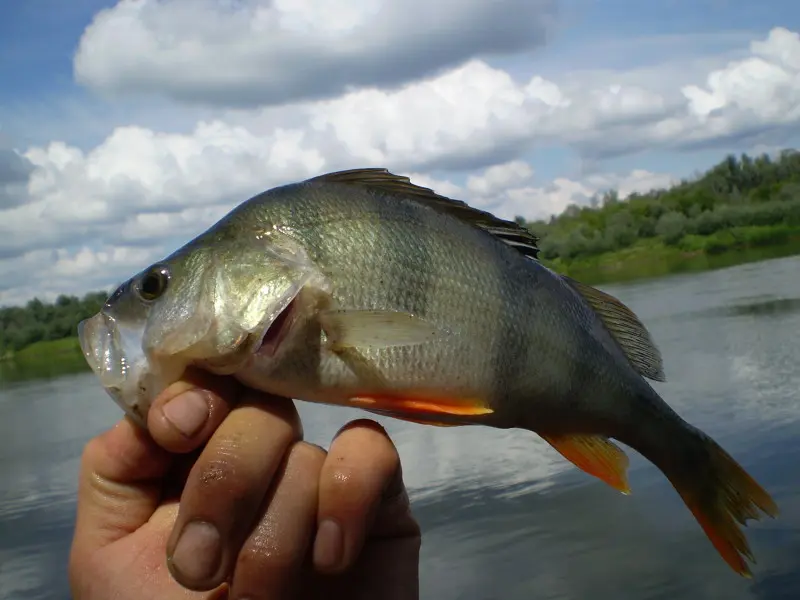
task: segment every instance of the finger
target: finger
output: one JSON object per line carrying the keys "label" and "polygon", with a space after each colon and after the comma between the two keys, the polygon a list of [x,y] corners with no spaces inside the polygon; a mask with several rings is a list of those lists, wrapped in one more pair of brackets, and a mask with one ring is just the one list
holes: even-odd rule
{"label": "finger", "polygon": [[82,455],[78,491],[77,517],[74,535],[73,552],[78,555],[104,547],[141,527],[151,516],[159,504],[161,479],[170,468],[172,461],[170,455],[157,445],[143,429],[127,418],[123,418],[115,427],[90,441],[86,446]]}
{"label": "finger", "polygon": [[172,577],[167,568],[164,551],[169,535],[178,513],[178,503],[161,503],[147,523],[126,537],[79,561],[70,563],[69,570],[72,597],[76,600],[90,600],[132,598],[132,592],[136,598],[172,600],[228,600],[229,587],[225,584],[207,592],[193,592],[179,585]]}
{"label": "finger", "polygon": [[358,420],[347,425],[333,441],[321,473],[317,532],[313,550],[314,565],[321,573],[339,573],[353,565],[357,559],[369,530],[377,527],[374,535],[419,535],[419,529],[410,514],[408,498],[402,480],[401,466],[397,450],[381,426],[370,420]]}
{"label": "finger", "polygon": [[242,544],[254,524],[263,499],[289,447],[302,436],[299,418],[292,402],[288,400],[248,393],[216,430],[190,472],[180,503],[179,515],[168,544],[168,560],[173,577],[187,588],[200,591],[211,589],[225,580],[231,572]]}
{"label": "finger", "polygon": [[270,600],[274,598],[287,598],[296,587],[298,574],[306,559],[316,528],[319,475],[325,460],[325,451],[316,446],[301,442],[292,447],[273,487],[265,502],[267,510],[258,525],[242,547],[235,567],[230,597],[252,600]]}
{"label": "finger", "polygon": [[237,401],[243,389],[240,383],[232,377],[222,377],[198,370],[188,370],[182,379],[170,386],[156,398],[148,413],[148,430],[159,445],[172,452],[185,453],[196,449],[206,442],[228,414]]}

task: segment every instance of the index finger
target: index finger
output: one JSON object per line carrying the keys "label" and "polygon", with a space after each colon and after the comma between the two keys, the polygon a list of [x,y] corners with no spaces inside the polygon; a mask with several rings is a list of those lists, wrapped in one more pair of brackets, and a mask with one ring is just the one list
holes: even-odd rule
{"label": "index finger", "polygon": [[220,376],[196,369],[188,369],[179,382],[171,385],[156,398],[148,412],[147,426],[150,434],[161,447],[176,453],[188,453],[200,447],[208,441],[214,432],[238,402],[244,387],[232,376]]}

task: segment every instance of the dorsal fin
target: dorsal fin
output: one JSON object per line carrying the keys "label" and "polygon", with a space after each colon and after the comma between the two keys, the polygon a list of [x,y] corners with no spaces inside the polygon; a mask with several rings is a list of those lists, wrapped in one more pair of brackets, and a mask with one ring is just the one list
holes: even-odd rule
{"label": "dorsal fin", "polygon": [[631,309],[626,306],[616,298],[593,287],[574,280],[561,274],[562,279],[566,282],[585,299],[599,316],[634,368],[643,376],[656,381],[665,382],[662,358],[648,331]]}
{"label": "dorsal fin", "polygon": [[383,168],[362,168],[329,173],[309,179],[310,181],[358,185],[382,191],[410,196],[436,209],[449,214],[468,224],[479,228],[514,248],[524,255],[536,259],[539,252],[538,237],[516,222],[503,220],[488,212],[477,209],[460,200],[455,200],[438,194],[432,190],[412,183],[408,177],[396,175]]}

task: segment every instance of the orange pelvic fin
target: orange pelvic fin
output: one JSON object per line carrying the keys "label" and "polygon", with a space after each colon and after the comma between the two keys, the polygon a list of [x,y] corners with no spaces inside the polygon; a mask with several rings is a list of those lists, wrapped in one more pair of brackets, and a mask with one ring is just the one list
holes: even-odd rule
{"label": "orange pelvic fin", "polygon": [[487,407],[483,401],[475,398],[448,398],[422,395],[418,396],[405,394],[395,395],[380,393],[378,394],[364,394],[350,399],[350,404],[368,410],[375,410],[390,413],[393,417],[399,414],[404,417],[408,416],[428,422],[435,420],[428,417],[435,415],[448,415],[462,417],[480,416],[494,413],[492,409]]}
{"label": "orange pelvic fin", "polygon": [[461,425],[456,423],[448,423],[440,421],[435,418],[415,417],[394,413],[390,411],[379,410],[362,407],[364,409],[370,412],[384,416],[388,416],[400,420],[417,424],[441,427],[453,427]]}
{"label": "orange pelvic fin", "polygon": [[629,494],[630,490],[627,479],[628,456],[617,446],[606,437],[597,435],[579,435],[558,435],[552,436],[540,435],[565,458],[585,472],[598,478],[610,486],[625,494]]}
{"label": "orange pelvic fin", "polygon": [[395,417],[402,420],[413,423],[424,425],[434,426],[441,427],[452,427],[457,426],[457,424],[451,423],[445,423],[433,420],[429,420],[420,418],[402,417]]}

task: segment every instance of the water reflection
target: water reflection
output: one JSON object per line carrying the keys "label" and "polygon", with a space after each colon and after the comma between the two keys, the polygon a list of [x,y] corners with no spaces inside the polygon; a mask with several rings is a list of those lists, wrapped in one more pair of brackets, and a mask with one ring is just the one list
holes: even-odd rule
{"label": "water reflection", "polygon": [[[470,428],[432,428],[379,417],[399,447],[411,495],[424,532],[422,574],[423,599],[632,599],[723,598],[727,600],[800,598],[800,429],[799,310],[784,301],[800,297],[800,279],[788,276],[800,271],[800,258],[697,275],[684,275],[632,285],[604,287],[631,305],[644,318],[664,356],[668,380],[656,388],[682,415],[714,436],[773,494],[782,511],[780,519],[751,525],[746,532],[759,562],[752,582],[731,575],[661,472],[630,450],[632,496],[625,497],[578,471],[530,432]],[[86,441],[115,422],[121,413],[87,372],[53,379],[5,384],[0,391],[0,596],[8,600],[67,598],[66,562],[71,533],[79,455]],[[365,415],[359,411],[298,403],[308,438],[325,446],[345,421]],[[744,306],[762,306],[744,314],[729,309]],[[784,300],[769,310],[763,304]]]}
{"label": "water reflection", "polygon": [[[380,421],[397,445],[404,466],[404,473],[407,484],[419,500],[448,494],[454,490],[468,491],[492,488],[510,494],[544,490],[553,485],[553,476],[571,469],[552,448],[531,432],[520,430],[498,430],[478,427],[440,428],[413,424],[387,418],[365,415]],[[326,447],[340,426],[350,419],[365,417],[364,413],[354,410],[298,403],[298,409],[305,425],[307,438]]]}
{"label": "water reflection", "polygon": [[10,383],[29,381],[33,379],[52,378],[88,371],[88,365],[81,354],[63,353],[55,360],[38,360],[34,362],[20,362],[12,360],[6,360],[0,361],[0,389],[7,387]]}

